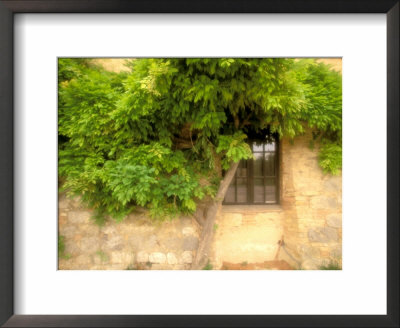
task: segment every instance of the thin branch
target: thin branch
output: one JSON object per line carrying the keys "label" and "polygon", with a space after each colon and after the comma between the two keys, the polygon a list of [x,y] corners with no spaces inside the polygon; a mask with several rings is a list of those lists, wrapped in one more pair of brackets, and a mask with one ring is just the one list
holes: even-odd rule
{"label": "thin branch", "polygon": [[239,129],[240,122],[238,117],[235,113],[234,116],[234,125],[236,129]]}

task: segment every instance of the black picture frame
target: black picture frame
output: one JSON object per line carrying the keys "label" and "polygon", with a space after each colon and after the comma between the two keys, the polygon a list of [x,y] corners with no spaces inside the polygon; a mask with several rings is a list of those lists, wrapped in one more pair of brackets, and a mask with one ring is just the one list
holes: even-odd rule
{"label": "black picture frame", "polygon": [[[206,0],[198,1],[176,0],[95,0],[89,1],[59,0],[40,0],[36,1],[0,0],[0,189],[0,323],[6,327],[136,327],[165,326],[188,327],[208,326],[257,327],[399,327],[399,153],[399,0]],[[152,315],[148,316],[138,315],[96,316],[84,315],[14,315],[13,280],[13,210],[14,206],[13,187],[14,168],[13,156],[14,150],[13,139],[13,18],[15,13],[385,13],[387,17],[387,315],[292,315],[288,316],[276,315],[228,316],[220,315],[206,316]]]}

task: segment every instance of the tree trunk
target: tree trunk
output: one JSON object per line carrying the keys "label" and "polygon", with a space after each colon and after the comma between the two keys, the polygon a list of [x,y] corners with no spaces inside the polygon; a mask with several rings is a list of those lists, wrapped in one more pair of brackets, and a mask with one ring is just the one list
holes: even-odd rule
{"label": "tree trunk", "polygon": [[211,243],[213,238],[214,226],[217,215],[222,205],[223,199],[224,199],[229,186],[236,172],[239,162],[235,163],[232,162],[230,167],[220,184],[216,197],[208,208],[206,213],[204,223],[200,237],[198,249],[195,257],[191,267],[192,270],[198,270],[202,268],[207,264]]}

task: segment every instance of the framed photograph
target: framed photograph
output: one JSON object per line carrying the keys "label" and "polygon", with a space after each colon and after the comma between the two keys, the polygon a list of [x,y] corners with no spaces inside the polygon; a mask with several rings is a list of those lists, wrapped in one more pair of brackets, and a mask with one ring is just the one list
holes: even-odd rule
{"label": "framed photograph", "polygon": [[247,1],[186,3],[182,1],[86,1],[0,1],[1,138],[0,177],[1,190],[0,252],[0,323],[6,327],[69,326],[78,327],[127,326],[236,326],[299,327],[357,326],[398,327],[399,129],[399,1],[271,1],[265,2]]}

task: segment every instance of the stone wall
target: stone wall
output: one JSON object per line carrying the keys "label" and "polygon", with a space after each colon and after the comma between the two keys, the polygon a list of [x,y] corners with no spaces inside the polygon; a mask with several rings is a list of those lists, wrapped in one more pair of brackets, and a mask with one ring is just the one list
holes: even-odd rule
{"label": "stone wall", "polygon": [[103,270],[108,269],[124,270],[131,269],[147,269],[151,270],[164,269],[189,269],[196,249],[198,245],[198,227],[194,219],[183,217],[175,220],[164,222],[155,222],[150,220],[143,214],[132,214],[119,223],[111,220],[103,226],[98,226],[91,218],[92,212],[82,207],[78,199],[71,200],[66,198],[65,195],[60,195],[59,204],[59,235],[64,237],[65,251],[59,259],[59,270],[72,269],[86,270],[91,269]]}
{"label": "stone wall", "polygon": [[341,265],[341,248],[342,232],[341,203],[342,191],[341,176],[334,176],[323,173],[318,163],[318,149],[310,149],[311,132],[303,136],[295,138],[293,144],[287,139],[281,140],[280,153],[280,205],[251,206],[225,205],[217,219],[217,227],[213,245],[213,262],[216,267],[220,267],[223,262],[239,263],[244,262],[261,262],[279,260],[287,261],[293,268],[315,269],[333,262]]}
{"label": "stone wall", "polygon": [[342,245],[342,177],[323,173],[318,163],[318,149],[311,150],[309,146],[311,136],[309,132],[304,136],[296,138],[292,145],[286,138],[281,142],[281,204],[284,214],[283,226],[286,249],[301,262],[302,268],[307,269],[315,269],[322,265],[336,261],[341,263]]}
{"label": "stone wall", "polygon": [[[214,269],[221,269],[224,262],[235,263],[258,263],[268,261],[284,260],[294,268],[316,269],[333,261],[341,263],[342,219],[341,201],[342,193],[341,177],[324,174],[318,164],[318,149],[309,149],[310,133],[295,139],[293,143],[285,139],[281,141],[280,152],[280,205],[254,206],[223,206],[216,220],[215,233],[210,260]],[[59,269],[189,269],[199,242],[199,227],[194,219],[185,217],[165,222],[155,222],[147,218],[144,214],[134,213],[119,223],[111,220],[101,227],[96,224],[90,219],[92,212],[80,206],[79,199],[71,200],[60,194],[59,207],[59,233],[65,240],[65,256],[59,260]]]}

